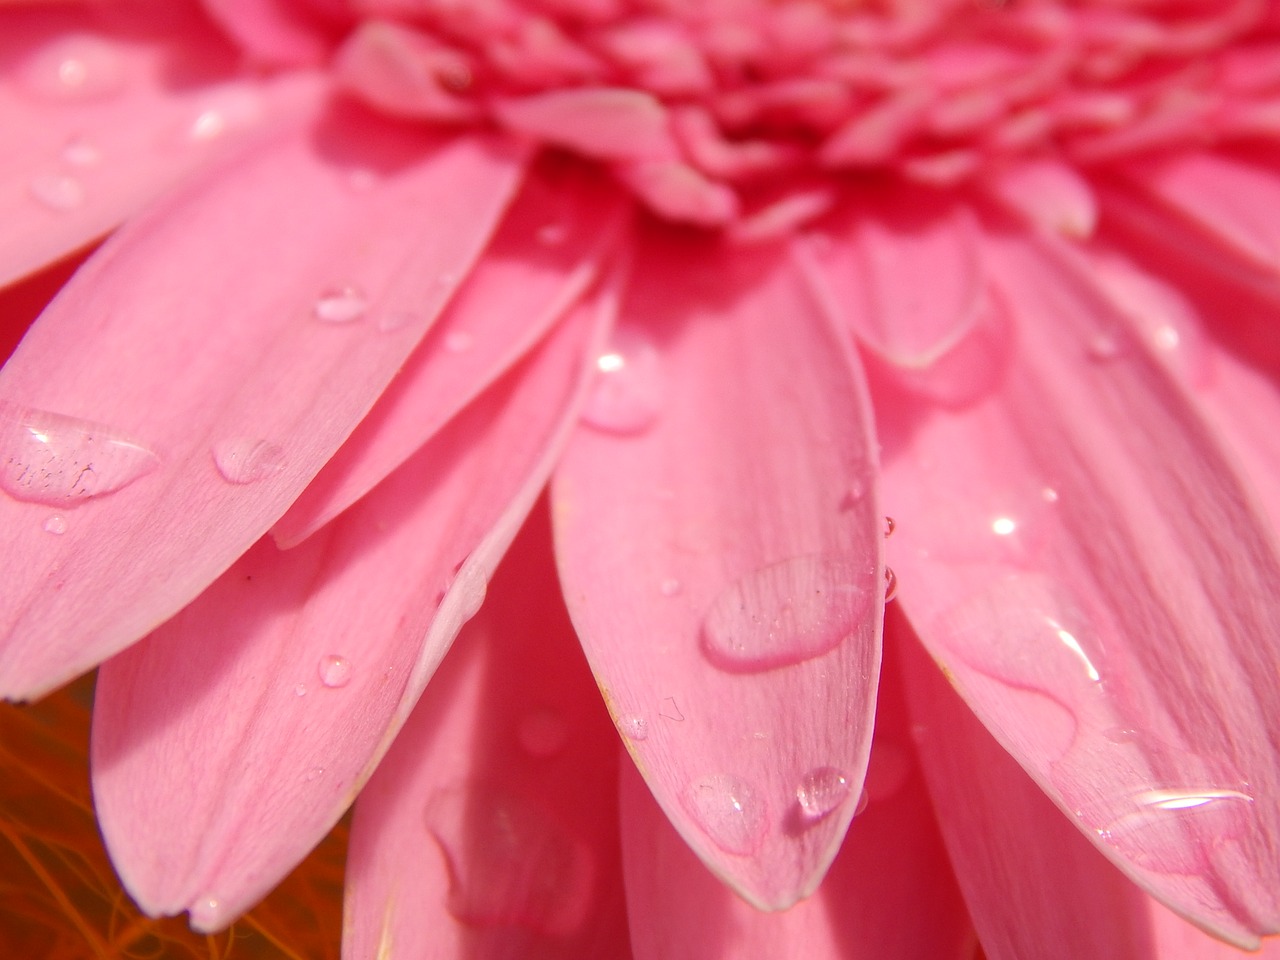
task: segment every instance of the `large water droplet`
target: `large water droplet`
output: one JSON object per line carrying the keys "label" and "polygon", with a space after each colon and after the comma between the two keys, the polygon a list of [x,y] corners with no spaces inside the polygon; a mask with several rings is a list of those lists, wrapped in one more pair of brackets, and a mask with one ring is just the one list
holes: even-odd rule
{"label": "large water droplet", "polygon": [[368,300],[361,290],[352,286],[345,286],[330,289],[321,294],[313,306],[313,313],[316,318],[327,323],[339,324],[348,323],[361,319],[368,311]]}
{"label": "large water droplet", "polygon": [[759,569],[738,580],[721,593],[708,612],[703,625],[703,647],[709,658],[722,668],[742,670],[765,669],[799,662],[828,652],[858,630],[873,598],[866,566],[845,557],[804,555]]}
{"label": "large water droplet", "polygon": [[548,758],[561,752],[567,744],[569,735],[569,726],[563,715],[548,708],[538,708],[528,712],[520,719],[517,729],[517,738],[522,748],[530,755],[539,758]]}
{"label": "large water droplet", "polygon": [[329,654],[322,657],[318,665],[318,674],[323,685],[330,688],[339,688],[344,686],[350,681],[352,674],[352,667],[350,661],[345,657],[334,654]]}
{"label": "large water droplet", "polygon": [[86,197],[84,185],[77,177],[59,173],[41,173],[33,177],[28,184],[28,191],[31,197],[47,209],[59,213],[65,213],[76,209],[84,204]]}
{"label": "large water droplet", "polygon": [[822,766],[808,771],[801,779],[796,789],[797,802],[803,815],[807,820],[814,821],[824,818],[837,809],[851,793],[851,786],[847,776],[841,771],[831,766]]}
{"label": "large water droplet", "polygon": [[58,535],[64,534],[68,529],[68,524],[64,516],[59,515],[52,515],[46,519],[43,525],[43,530],[51,534]]}
{"label": "large water droplet", "polygon": [[101,424],[0,401],[0,487],[17,500],[65,507],[116,491],[154,470],[160,459],[143,444]]}
{"label": "large water droplet", "polygon": [[688,812],[715,844],[727,852],[745,856],[756,852],[765,835],[768,825],[768,810],[766,801],[751,784],[740,778],[728,775],[710,775],[699,778],[689,785],[683,797]]}
{"label": "large water droplet", "polygon": [[472,925],[519,926],[548,936],[568,936],[578,931],[590,912],[596,865],[590,849],[550,815],[525,798],[517,797],[494,785],[478,784],[440,791],[431,798],[425,810],[426,825],[447,859],[450,888],[445,906],[457,919]]}
{"label": "large water droplet", "polygon": [[125,81],[124,64],[115,46],[100,36],[84,33],[63,36],[42,48],[26,60],[18,72],[19,83],[28,93],[46,100],[63,101],[77,101],[101,99],[116,95],[123,89]]}
{"label": "large water droplet", "polygon": [[883,602],[886,604],[893,601],[896,597],[898,582],[896,574],[890,567],[885,566],[884,571],[884,585]]}
{"label": "large water droplet", "polygon": [[652,339],[643,331],[634,327],[620,327],[614,331],[612,346],[597,359],[597,374],[582,413],[584,423],[603,431],[619,434],[636,434],[647,430],[657,419],[663,406],[665,386],[660,354]]}
{"label": "large water droplet", "polygon": [[228,482],[239,485],[248,484],[266,479],[281,472],[285,464],[285,454],[280,446],[261,439],[239,437],[225,440],[214,445],[211,451],[218,471]]}
{"label": "large water droplet", "polygon": [[625,714],[617,717],[615,722],[618,730],[626,738],[633,741],[645,741],[649,735],[649,727],[647,719],[643,716],[632,714]]}

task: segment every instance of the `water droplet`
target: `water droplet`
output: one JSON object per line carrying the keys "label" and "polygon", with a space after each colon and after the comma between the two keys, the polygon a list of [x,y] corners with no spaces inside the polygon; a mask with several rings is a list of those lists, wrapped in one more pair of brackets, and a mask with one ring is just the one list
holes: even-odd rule
{"label": "water droplet", "polygon": [[755,852],[764,838],[768,824],[768,806],[752,785],[739,778],[727,775],[712,775],[702,777],[690,784],[683,797],[687,810],[701,828],[717,846],[730,853],[746,856]]}
{"label": "water droplet", "polygon": [[870,793],[865,786],[860,792],[859,797],[854,812],[855,817],[860,815],[868,808],[870,801]]}
{"label": "water droplet", "polygon": [[308,694],[308,687],[303,683],[298,683],[294,688],[294,692],[297,697],[302,697]]}
{"label": "water droplet", "polygon": [[70,166],[85,168],[95,166],[101,162],[101,151],[94,145],[82,137],[74,137],[65,144],[61,153],[62,160]]}
{"label": "water droplet", "polygon": [[549,223],[539,228],[536,235],[539,242],[546,246],[558,246],[564,242],[568,234],[567,228],[561,223]]}
{"label": "water droplet", "polygon": [[311,768],[305,773],[304,778],[307,782],[313,782],[323,775],[325,771],[323,767],[316,766]]}
{"label": "water droplet", "polygon": [[28,59],[19,72],[19,81],[26,91],[42,99],[64,101],[78,101],[102,99],[116,95],[123,89],[125,81],[124,65],[114,45],[99,36],[82,33],[64,36],[41,49]]}
{"label": "water droplet", "polygon": [[1046,503],[1051,504],[1059,502],[1060,497],[1059,493],[1054,489],[1050,487],[1046,487],[1041,490],[1041,499]]}
{"label": "water droplet", "polygon": [[649,728],[647,720],[642,716],[632,714],[620,715],[616,720],[616,725],[620,733],[626,738],[633,741],[643,741],[647,739],[649,734]]}
{"label": "water droplet", "polygon": [[673,597],[679,594],[682,589],[682,584],[677,578],[668,578],[663,580],[660,586],[660,591],[663,596],[668,597]]}
{"label": "water droplet", "polygon": [[154,470],[160,462],[156,454],[139,442],[101,424],[0,401],[0,488],[17,500],[64,507],[116,491]]}
{"label": "water droplet", "polygon": [[258,124],[264,116],[264,102],[261,94],[257,89],[234,82],[208,92],[195,116],[185,129],[184,140],[193,143],[207,143],[219,140],[228,135],[246,130]]}
{"label": "water droplet", "polygon": [[516,926],[551,936],[569,936],[580,930],[592,907],[595,864],[591,849],[556,819],[525,797],[516,796],[496,785],[484,784],[443,790],[432,796],[424,810],[426,825],[447,860],[450,885],[445,907],[463,923],[485,926]]}
{"label": "water droplet", "polygon": [[194,929],[203,930],[218,929],[226,923],[220,898],[213,896],[205,896],[195,899],[190,908],[190,924]]}
{"label": "water droplet", "polygon": [[318,667],[319,676],[324,686],[331,688],[339,688],[344,686],[350,681],[352,673],[351,663],[345,657],[333,654],[328,654],[321,658]]}
{"label": "water droplet", "polygon": [[842,771],[830,766],[823,766],[808,771],[801,779],[796,789],[796,797],[803,815],[807,820],[814,821],[824,818],[837,809],[849,795],[851,788],[848,778]]}
{"label": "water droplet", "polygon": [[886,604],[893,601],[896,597],[898,582],[895,572],[887,565],[884,569],[884,579],[885,583],[884,588],[883,602]]}
{"label": "water droplet", "polygon": [[885,523],[884,536],[886,539],[892,536],[896,528],[896,524],[894,518],[890,516],[884,516]]}
{"label": "water droplet", "polygon": [[65,517],[58,515],[52,515],[45,520],[43,526],[43,530],[51,534],[58,535],[62,535],[67,531],[68,527]]}
{"label": "water droplet", "polygon": [[86,198],[85,186],[77,177],[59,173],[43,173],[35,176],[29,181],[28,190],[31,197],[47,209],[59,213],[65,213],[82,206]]}
{"label": "water droplet", "polygon": [[259,439],[239,437],[222,441],[214,445],[211,452],[219,473],[230,483],[242,485],[264,480],[281,472],[285,464],[285,456],[282,448],[275,444]]}
{"label": "water droplet", "polygon": [[451,331],[444,337],[444,346],[447,352],[458,354],[464,353],[470,350],[474,345],[474,340],[472,336],[464,331]]}
{"label": "water droplet", "polygon": [[1091,338],[1086,347],[1086,353],[1089,359],[1102,363],[1108,362],[1119,358],[1123,352],[1123,344],[1119,336],[1112,332],[1102,332]]}
{"label": "water droplet", "polygon": [[602,431],[619,434],[636,434],[645,431],[657,420],[663,405],[664,379],[659,351],[648,335],[635,327],[619,327],[614,333],[612,346],[597,359],[597,375],[583,410],[582,418],[585,423]]}
{"label": "water droplet", "polygon": [[367,313],[368,301],[364,294],[357,288],[350,286],[346,286],[327,290],[313,304],[313,316],[326,323],[339,324],[353,322],[362,318]]}
{"label": "water droplet", "polygon": [[540,708],[528,712],[520,719],[517,730],[517,738],[522,748],[530,755],[539,758],[547,758],[555,755],[562,751],[568,742],[569,730],[568,723],[560,713],[547,708]]}
{"label": "water droplet", "polygon": [[799,662],[828,652],[858,630],[872,600],[865,567],[846,557],[803,555],[756,570],[730,585],[714,602],[703,622],[702,645],[709,658],[724,669],[765,669]]}

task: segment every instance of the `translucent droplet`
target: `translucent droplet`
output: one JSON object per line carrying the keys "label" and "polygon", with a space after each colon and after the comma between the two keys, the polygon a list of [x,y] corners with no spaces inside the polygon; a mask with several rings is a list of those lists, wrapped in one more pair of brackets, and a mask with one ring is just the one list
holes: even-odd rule
{"label": "translucent droplet", "polygon": [[1091,338],[1086,347],[1086,353],[1089,359],[1102,363],[1111,361],[1120,357],[1123,352],[1123,344],[1117,333],[1104,332],[1098,334]]}
{"label": "translucent droplet", "polygon": [[873,599],[865,566],[844,557],[805,555],[758,569],[735,582],[720,594],[705,617],[702,631],[703,649],[713,662],[725,669],[766,669],[795,663],[827,653],[859,629]]}
{"label": "translucent droplet", "polygon": [[102,99],[116,95],[123,89],[125,82],[124,64],[114,45],[101,37],[92,34],[80,33],[64,36],[39,50],[24,63],[19,72],[19,82],[27,92],[43,99],[62,101],[77,101]]}
{"label": "translucent droplet", "polygon": [[52,515],[45,520],[43,524],[43,530],[51,534],[58,535],[64,534],[68,528],[68,524],[64,516],[58,515]]}
{"label": "translucent droplet", "polygon": [[304,779],[308,782],[313,782],[324,774],[324,768],[318,766],[310,768],[305,774]]}
{"label": "translucent droplet", "polygon": [[868,808],[870,801],[870,793],[865,786],[861,791],[854,811],[854,817],[860,816]]}
{"label": "translucent droplet", "polygon": [[85,203],[86,193],[83,183],[74,176],[58,173],[43,173],[35,176],[29,181],[28,192],[31,197],[43,206],[54,212],[63,213],[76,209]]}
{"label": "translucent droplet", "polygon": [[214,445],[211,452],[219,473],[230,483],[242,485],[264,480],[281,472],[285,464],[284,450],[277,445],[261,439],[240,437],[227,439]]}
{"label": "translucent droplet", "polygon": [[669,597],[673,597],[679,594],[682,589],[682,584],[677,578],[665,578],[660,585],[660,591],[663,596]]}
{"label": "translucent droplet", "polygon": [[647,430],[657,419],[663,406],[664,380],[659,351],[647,334],[635,327],[619,327],[614,333],[612,346],[597,359],[597,374],[583,410],[582,418],[585,423],[602,431],[619,434],[636,434]]}
{"label": "translucent droplet", "polygon": [[190,924],[195,929],[204,930],[219,929],[226,924],[220,899],[215,896],[205,896],[195,899],[190,908]]}
{"label": "translucent droplet", "polygon": [[474,338],[469,334],[463,331],[451,331],[444,337],[444,346],[446,350],[451,353],[458,354],[464,353],[472,349],[474,345]]}
{"label": "translucent droplet", "polygon": [[687,810],[699,826],[716,845],[727,852],[745,856],[754,853],[763,841],[768,825],[768,809],[765,801],[751,784],[739,778],[727,775],[711,775],[700,778],[689,785],[683,797]]}
{"label": "translucent droplet", "polygon": [[328,654],[321,658],[318,667],[318,672],[321,682],[328,688],[339,688],[344,686],[350,681],[352,673],[352,667],[349,660],[342,656],[333,654]]}
{"label": "translucent droplet", "polygon": [[493,784],[477,784],[440,791],[430,798],[424,813],[427,827],[447,860],[450,885],[445,907],[463,923],[482,926],[516,926],[551,936],[569,936],[580,929],[592,907],[595,864],[590,848],[552,816],[530,801]]}
{"label": "translucent droplet", "polygon": [[308,689],[304,683],[297,683],[294,688],[294,692],[297,697],[302,697],[307,695]]}
{"label": "translucent droplet", "polygon": [[74,137],[65,144],[61,153],[62,160],[70,166],[85,168],[95,166],[101,162],[101,152],[95,145],[81,137]]}
{"label": "translucent droplet", "polygon": [[528,712],[520,719],[517,730],[517,738],[522,748],[530,755],[539,758],[548,758],[561,752],[567,744],[569,735],[569,726],[563,715],[551,709],[539,708]]}
{"label": "translucent droplet", "polygon": [[313,304],[313,315],[318,319],[327,323],[341,324],[357,321],[365,315],[368,309],[368,301],[364,294],[357,288],[348,286],[326,290]]}
{"label": "translucent droplet", "polygon": [[895,572],[887,565],[884,569],[884,582],[885,580],[883,600],[886,604],[893,601],[896,597],[898,581]]}
{"label": "translucent droplet", "polygon": [[643,741],[647,739],[649,734],[648,721],[642,716],[631,714],[618,716],[616,725],[620,733],[626,738],[633,741]]}
{"label": "translucent droplet", "polygon": [[837,809],[847,798],[852,788],[847,777],[842,771],[830,766],[823,766],[808,771],[801,779],[796,791],[797,802],[803,815],[807,820],[814,821],[824,818]]}
{"label": "translucent droplet", "polygon": [[884,536],[886,539],[892,536],[896,527],[896,523],[893,517],[889,516],[884,516],[885,523]]}
{"label": "translucent droplet", "polygon": [[564,225],[559,223],[549,223],[539,228],[536,235],[539,242],[546,246],[557,246],[563,243],[567,237],[568,231]]}
{"label": "translucent droplet", "polygon": [[101,424],[0,401],[0,487],[14,499],[64,507],[117,491],[154,470],[160,463],[156,454],[139,442]]}
{"label": "translucent droplet", "polygon": [[257,125],[264,116],[264,103],[261,95],[255,88],[233,83],[208,92],[196,114],[186,128],[184,138],[187,142],[199,144],[220,140],[228,135],[247,130]]}

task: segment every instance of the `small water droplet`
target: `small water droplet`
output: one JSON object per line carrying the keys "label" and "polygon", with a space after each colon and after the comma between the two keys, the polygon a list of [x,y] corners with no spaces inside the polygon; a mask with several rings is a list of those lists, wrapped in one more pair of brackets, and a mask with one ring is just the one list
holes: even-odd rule
{"label": "small water droplet", "polygon": [[294,692],[297,697],[302,697],[307,695],[308,689],[304,683],[297,683],[294,688]]}
{"label": "small water droplet", "polygon": [[659,351],[648,335],[635,327],[620,327],[614,331],[612,346],[597,359],[597,374],[582,413],[584,423],[603,431],[622,435],[642,433],[657,420],[663,405],[664,379]]}
{"label": "small water droplet", "polygon": [[687,810],[701,828],[715,844],[727,852],[744,856],[754,853],[764,838],[768,825],[768,806],[752,785],[740,778],[728,775],[709,775],[691,782],[683,797]]}
{"label": "small water droplet", "polygon": [[216,467],[225,480],[232,484],[242,485],[264,480],[281,472],[285,464],[284,450],[277,445],[261,439],[239,437],[222,441],[214,445],[211,451]]}
{"label": "small water droplet", "polygon": [[1086,347],[1086,354],[1090,359],[1100,363],[1108,362],[1119,358],[1123,352],[1123,345],[1119,336],[1112,332],[1102,332],[1091,338]]}
{"label": "small water droplet", "polygon": [[567,237],[568,232],[566,227],[559,223],[549,223],[539,228],[536,235],[539,242],[546,246],[557,246],[563,243]]}
{"label": "small water droplet", "polygon": [[1046,487],[1041,490],[1041,499],[1046,503],[1052,504],[1058,502],[1060,498],[1059,494],[1054,488]]}
{"label": "small water droplet", "polygon": [[764,669],[796,663],[829,652],[857,630],[872,601],[865,568],[849,558],[814,555],[803,555],[759,569],[733,583],[720,594],[704,619],[702,635],[704,652],[723,669]]}
{"label": "small water droplet", "polygon": [[865,483],[861,480],[855,479],[843,496],[838,506],[841,511],[847,511],[852,509],[866,496],[867,490]]}
{"label": "small water droplet", "polygon": [[257,125],[265,115],[263,96],[256,87],[233,82],[208,91],[198,111],[184,131],[184,139],[189,143],[201,144],[219,140],[230,134],[245,131]]}
{"label": "small water droplet", "polygon": [[898,581],[895,572],[887,565],[884,569],[884,603],[892,602],[896,597]]}
{"label": "small water droplet", "polygon": [[673,597],[679,594],[682,589],[682,584],[677,578],[668,578],[663,580],[660,586],[660,591],[663,596],[668,597]]}
{"label": "small water droplet", "polygon": [[865,786],[860,792],[859,797],[854,812],[855,817],[859,816],[868,808],[870,801],[870,793]]}
{"label": "small water droplet", "polygon": [[195,900],[190,907],[190,922],[193,927],[199,929],[218,929],[225,924],[221,902],[219,898],[214,896],[204,896]]}
{"label": "small water droplet", "polygon": [[517,796],[494,784],[481,784],[472,788],[456,787],[435,793],[424,810],[426,826],[447,860],[450,886],[445,905],[451,914],[466,924],[484,926],[516,926],[550,936],[569,936],[578,931],[589,916],[593,898],[595,863],[591,849],[549,813],[539,808],[530,798]]}
{"label": "small water droplet", "polygon": [[357,321],[367,313],[368,302],[363,292],[351,285],[330,289],[322,293],[313,306],[313,316],[326,323],[341,324]]}
{"label": "small water droplet", "polygon": [[311,767],[305,774],[304,779],[308,782],[312,782],[316,780],[324,774],[324,767]]}
{"label": "small water droplet", "polygon": [[352,668],[350,661],[341,655],[329,654],[321,658],[318,667],[318,672],[321,682],[328,688],[339,688],[344,686],[351,680]]}
{"label": "small water droplet", "polygon": [[801,779],[796,789],[796,797],[803,815],[807,820],[814,821],[824,818],[837,809],[849,795],[851,788],[848,778],[842,771],[830,766],[822,766],[808,771]]}
{"label": "small water droplet", "polygon": [[28,190],[31,197],[47,209],[59,213],[64,213],[76,209],[85,203],[86,193],[83,183],[74,176],[58,173],[43,173],[35,176],[29,181]]}
{"label": "small water droplet", "polygon": [[125,82],[124,65],[114,45],[101,37],[92,34],[80,33],[66,35],[39,50],[25,62],[19,72],[19,82],[27,92],[43,99],[62,101],[77,101],[103,99],[116,95],[123,89]]}
{"label": "small water droplet", "polygon": [[626,714],[618,717],[616,721],[616,725],[620,733],[626,738],[633,741],[643,741],[647,739],[649,734],[649,728],[648,721],[642,716],[631,714]]}
{"label": "small water droplet", "polygon": [[64,507],[116,491],[154,470],[160,463],[156,454],[139,442],[101,424],[0,401],[0,487],[14,499]]}
{"label": "small water droplet", "polygon": [[43,526],[43,530],[51,534],[58,535],[64,534],[68,528],[68,524],[64,516],[58,515],[52,515],[45,520]]}
{"label": "small water droplet", "polygon": [[65,144],[61,153],[62,160],[70,166],[85,168],[95,166],[101,162],[101,151],[94,145],[82,137],[74,137]]}
{"label": "small water droplet", "polygon": [[885,522],[884,537],[887,539],[893,535],[896,525],[894,518],[890,516],[885,516]]}
{"label": "small water droplet", "polygon": [[562,751],[568,742],[569,732],[568,724],[562,714],[548,708],[540,708],[528,712],[520,719],[517,730],[517,738],[522,748],[530,755],[539,758],[547,758],[555,755]]}
{"label": "small water droplet", "polygon": [[471,350],[474,345],[474,339],[470,334],[463,331],[451,331],[444,337],[444,346],[447,352],[455,354],[460,354]]}

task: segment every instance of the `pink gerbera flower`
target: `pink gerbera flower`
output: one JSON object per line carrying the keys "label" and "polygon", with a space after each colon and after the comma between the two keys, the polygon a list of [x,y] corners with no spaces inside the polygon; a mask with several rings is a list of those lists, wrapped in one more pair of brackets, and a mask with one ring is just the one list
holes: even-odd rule
{"label": "pink gerbera flower", "polygon": [[[217,931],[261,898],[355,802],[344,949],[347,956],[946,957],[1011,957],[1215,957],[1253,946],[1280,929],[1280,438],[1280,160],[1280,6],[1260,0],[707,0],[104,0],[0,7],[1,282],[10,283],[114,231],[64,286],[0,371],[0,695],[32,699],[100,663],[91,758],[98,819],[125,887],[143,909]],[[882,672],[885,591],[898,597]],[[590,694],[588,662],[616,733]]]}

